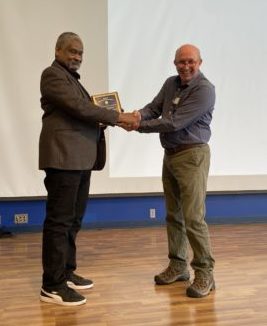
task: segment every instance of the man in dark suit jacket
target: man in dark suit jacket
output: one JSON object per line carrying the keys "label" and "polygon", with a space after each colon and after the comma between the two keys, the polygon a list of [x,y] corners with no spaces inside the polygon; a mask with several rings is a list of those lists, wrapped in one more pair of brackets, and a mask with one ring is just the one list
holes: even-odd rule
{"label": "man in dark suit jacket", "polygon": [[41,106],[44,111],[42,119],[42,127],[39,144],[39,168],[45,171],[46,175],[44,182],[47,192],[46,216],[43,229],[43,249],[42,253],[43,271],[43,279],[40,297],[41,301],[71,306],[86,303],[86,298],[79,294],[75,289],[87,289],[93,287],[93,282],[74,273],[76,266],[76,247],[75,242],[77,234],[80,229],[87,202],[89,190],[91,171],[96,160],[97,141],[100,135],[99,122],[108,125],[114,125],[124,123],[131,125],[139,124],[138,117],[130,113],[120,113],[100,107],[96,107],[92,102],[88,93],[80,83],[77,71],[81,65],[83,52],[83,45],[79,35],[69,32],[60,35],[56,43],[55,60],[52,65],[43,71],[41,78]]}

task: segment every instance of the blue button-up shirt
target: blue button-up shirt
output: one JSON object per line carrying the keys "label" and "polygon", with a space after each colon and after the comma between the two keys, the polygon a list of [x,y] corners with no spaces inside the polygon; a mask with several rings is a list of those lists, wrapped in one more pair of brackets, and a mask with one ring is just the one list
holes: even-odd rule
{"label": "blue button-up shirt", "polygon": [[153,101],[140,110],[142,119],[138,131],[146,133],[159,132],[162,146],[167,149],[174,148],[180,144],[208,143],[211,135],[210,125],[215,102],[215,88],[200,71],[197,76],[185,85],[181,85],[180,77],[176,75],[168,78],[163,85],[160,91]]}

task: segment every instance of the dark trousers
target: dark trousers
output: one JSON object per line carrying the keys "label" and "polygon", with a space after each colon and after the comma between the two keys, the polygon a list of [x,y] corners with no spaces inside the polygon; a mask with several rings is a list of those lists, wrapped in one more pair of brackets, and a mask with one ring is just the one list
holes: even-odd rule
{"label": "dark trousers", "polygon": [[76,269],[76,246],[75,242],[77,234],[80,229],[87,202],[89,190],[91,171],[74,171],[51,169],[47,169],[44,182],[47,192],[46,216],[43,228],[43,248],[42,252],[43,272],[43,287],[47,289],[55,289],[63,285],[66,281],[67,276]]}

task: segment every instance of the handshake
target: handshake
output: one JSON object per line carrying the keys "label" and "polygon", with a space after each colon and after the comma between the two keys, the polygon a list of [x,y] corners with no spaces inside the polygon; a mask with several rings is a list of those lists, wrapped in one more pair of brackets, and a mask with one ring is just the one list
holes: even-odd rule
{"label": "handshake", "polygon": [[134,111],[131,113],[120,113],[119,116],[117,125],[122,128],[128,131],[137,130],[139,127],[141,119],[141,115],[139,111]]}

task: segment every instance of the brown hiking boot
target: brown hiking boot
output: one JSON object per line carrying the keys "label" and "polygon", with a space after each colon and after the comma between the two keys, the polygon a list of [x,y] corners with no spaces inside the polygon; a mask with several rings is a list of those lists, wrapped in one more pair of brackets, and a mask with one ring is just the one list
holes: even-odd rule
{"label": "brown hiking boot", "polygon": [[154,277],[154,280],[156,284],[161,285],[165,285],[173,283],[177,281],[185,281],[189,280],[190,276],[188,270],[178,270],[173,267],[169,265],[164,271]]}
{"label": "brown hiking boot", "polygon": [[187,296],[197,298],[201,298],[207,296],[213,290],[215,290],[215,282],[213,276],[214,275],[206,275],[200,272],[196,272],[195,274],[195,278],[192,284],[187,288],[186,292]]}

